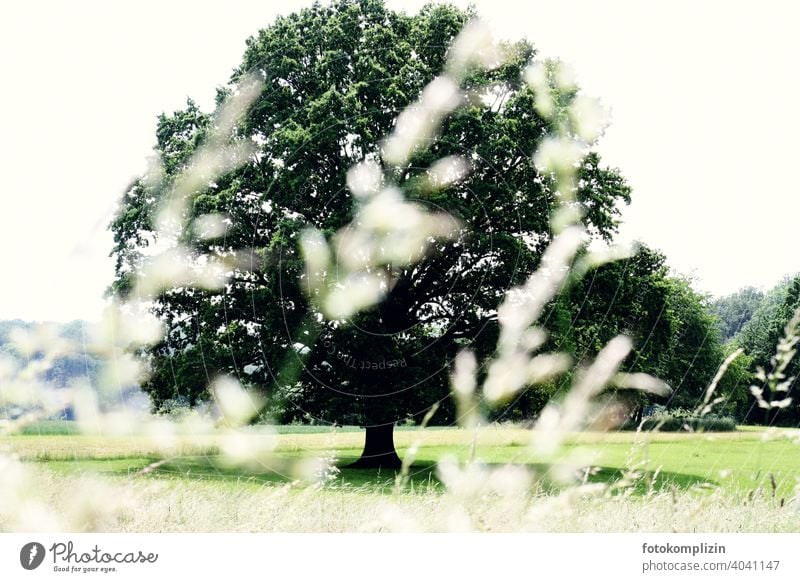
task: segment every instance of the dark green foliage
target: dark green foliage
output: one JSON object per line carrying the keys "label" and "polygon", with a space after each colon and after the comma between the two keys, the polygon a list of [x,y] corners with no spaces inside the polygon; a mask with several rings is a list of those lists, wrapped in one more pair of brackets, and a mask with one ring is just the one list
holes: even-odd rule
{"label": "dark green foliage", "polygon": [[753,287],[745,287],[732,294],[718,299],[711,305],[713,313],[718,317],[723,342],[733,338],[752,317],[755,312],[760,306],[764,298],[764,293]]}
{"label": "dark green foliage", "polygon": [[[663,315],[664,325],[658,329],[665,335],[671,332],[668,338],[662,338],[668,350],[660,377],[670,382],[674,390],[673,395],[666,401],[670,405],[693,409],[698,406],[708,385],[725,357],[714,316],[709,313],[707,299],[694,291],[687,280],[679,278],[672,278],[667,281],[667,299]],[[725,395],[729,394],[729,378],[725,377],[718,387],[718,394]]]}
{"label": "dark green foliage", "polygon": [[[754,379],[752,358],[746,353],[741,353],[729,366],[721,382],[718,394],[725,396],[725,401],[714,407],[715,412],[725,416],[733,417],[739,422],[745,422],[750,411],[753,399],[749,389]],[[738,347],[729,340],[723,347],[725,358]]]}
{"label": "dark green foliage", "polygon": [[[744,348],[752,362],[753,369],[760,367],[768,373],[775,367],[772,359],[776,352],[776,346],[785,333],[785,327],[800,305],[800,275],[787,278],[767,293],[759,307],[748,322],[744,325],[734,341],[735,345]],[[797,389],[797,381],[792,381],[787,394],[773,395],[777,400],[787,396],[792,398],[792,404],[786,409],[769,413],[757,408],[751,397],[747,420],[753,422],[762,423],[797,424],[800,420],[800,393]],[[796,356],[785,371],[786,378],[796,378],[800,372],[800,362]],[[756,385],[763,387],[757,381]]]}
{"label": "dark green foliage", "polygon": [[777,342],[783,334],[784,328],[797,305],[798,286],[800,286],[800,276],[790,278],[788,277],[767,293],[749,321],[743,326],[736,340],[737,345],[742,346],[753,359],[756,365],[766,366],[774,353]]}
{"label": "dark green foliage", "polygon": [[[616,335],[625,334],[633,339],[634,349],[623,367],[630,372],[646,372],[667,382],[673,389],[673,395],[658,402],[675,407],[695,408],[702,399],[705,390],[725,356],[715,318],[708,312],[708,299],[694,291],[687,280],[670,275],[663,254],[643,245],[632,258],[605,264],[572,286],[553,303],[544,324],[552,333],[552,348],[573,354],[578,363],[586,363]],[[543,393],[537,388],[521,396],[515,404],[522,409],[522,416],[534,415],[555,390],[547,386]],[[719,384],[717,395],[740,398],[746,387],[741,377],[727,374]],[[625,398],[641,404],[654,400],[637,393],[630,393]],[[569,378],[565,378],[561,388],[568,386]]]}
{"label": "dark green foliage", "polygon": [[[410,197],[457,216],[466,227],[458,241],[438,243],[422,264],[404,270],[383,305],[353,318],[348,325],[324,321],[306,299],[300,284],[303,264],[297,248],[298,233],[309,224],[330,235],[350,221],[354,201],[344,185],[347,168],[367,157],[379,155],[379,140],[390,132],[395,117],[443,67],[448,45],[471,14],[449,6],[428,6],[415,17],[390,11],[378,0],[342,0],[282,17],[247,41],[247,51],[232,80],[253,69],[263,72],[266,86],[238,131],[259,144],[256,157],[195,196],[192,216],[216,211],[230,216],[233,226],[222,241],[187,240],[200,253],[253,249],[257,262],[250,272],[237,272],[222,291],[175,288],[161,294],[154,309],[168,327],[167,339],[147,352],[153,373],[146,386],[156,408],[167,402],[195,403],[207,399],[207,380],[220,373],[229,373],[269,394],[270,410],[280,422],[313,420],[365,425],[421,416],[434,402],[445,401],[437,421],[453,420],[447,399],[449,370],[454,354],[469,344],[482,359],[491,354],[497,337],[496,307],[505,289],[522,281],[533,270],[551,237],[548,219],[557,199],[546,181],[535,171],[530,156],[551,128],[534,112],[532,92],[521,83],[521,72],[535,51],[525,41],[513,45],[509,62],[495,71],[471,73],[464,88],[482,91],[493,104],[474,103],[458,110],[441,128],[436,143],[393,176]],[[154,211],[186,159],[203,139],[209,118],[190,103],[186,110],[158,118],[156,155],[165,167],[163,184],[146,175],[130,187],[112,224],[118,272],[111,291],[124,297],[151,241]],[[586,204],[586,222],[597,237],[610,238],[617,227],[620,204],[629,202],[630,189],[616,171],[603,167],[597,155],[591,154],[581,168],[578,198]],[[469,178],[458,186],[421,198],[413,182],[432,161],[451,154],[469,155],[474,168]],[[230,89],[219,89],[220,100]]]}

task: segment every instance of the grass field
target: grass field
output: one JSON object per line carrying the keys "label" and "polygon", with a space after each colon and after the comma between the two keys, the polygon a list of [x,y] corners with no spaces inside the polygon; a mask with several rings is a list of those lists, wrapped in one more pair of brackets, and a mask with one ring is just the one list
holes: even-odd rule
{"label": "grass field", "polygon": [[[443,529],[593,531],[666,530],[751,531],[793,531],[800,529],[794,496],[800,474],[800,431],[741,430],[731,433],[687,434],[584,433],[574,435],[560,454],[578,487],[564,485],[562,465],[536,455],[530,447],[530,431],[518,428],[489,426],[475,433],[458,429],[398,430],[395,438],[401,458],[415,442],[419,446],[406,488],[396,489],[394,473],[346,468],[360,453],[364,434],[355,428],[341,430],[280,428],[277,433],[249,436],[270,454],[246,466],[232,466],[220,452],[225,445],[215,434],[163,443],[144,436],[122,437],[82,435],[51,425],[30,428],[25,435],[0,438],[0,449],[14,454],[38,475],[36,487],[58,507],[69,503],[63,493],[71,486],[110,488],[109,498],[128,507],[102,517],[102,529],[117,531],[215,531],[219,530],[272,531],[333,531],[419,529],[439,531]],[[480,462],[466,493],[446,491],[435,462],[445,457]],[[522,495],[500,495],[481,487],[492,479],[491,468],[527,468],[534,476]],[[323,485],[307,486],[302,459],[335,457],[338,468]],[[87,529],[62,511],[64,529]],[[585,493],[598,483],[612,485],[599,498]]]}

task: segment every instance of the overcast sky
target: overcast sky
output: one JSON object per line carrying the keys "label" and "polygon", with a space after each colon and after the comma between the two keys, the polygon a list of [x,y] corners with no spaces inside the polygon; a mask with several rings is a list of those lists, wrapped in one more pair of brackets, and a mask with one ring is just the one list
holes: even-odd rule
{"label": "overcast sky", "polygon": [[[796,254],[800,203],[792,173],[800,128],[797,70],[800,40],[795,30],[800,10],[785,2],[730,3],[609,1],[549,2],[475,0],[478,9],[504,37],[528,36],[545,56],[558,56],[572,65],[587,93],[600,97],[613,113],[612,125],[599,147],[608,163],[620,167],[634,188],[634,203],[625,210],[622,234],[664,250],[675,270],[696,276],[699,289],[721,295],[748,284],[768,288],[786,273],[800,269]],[[0,317],[64,321],[76,318],[96,319],[103,291],[111,279],[110,237],[105,229],[122,188],[142,169],[154,141],[155,115],[182,107],[188,95],[209,107],[216,86],[225,82],[242,55],[245,38],[270,22],[278,12],[287,13],[311,2],[227,0],[216,5],[186,1],[72,2],[28,1],[5,6],[0,24],[0,58],[2,78],[0,136]],[[424,2],[388,2],[390,6],[415,12]]]}

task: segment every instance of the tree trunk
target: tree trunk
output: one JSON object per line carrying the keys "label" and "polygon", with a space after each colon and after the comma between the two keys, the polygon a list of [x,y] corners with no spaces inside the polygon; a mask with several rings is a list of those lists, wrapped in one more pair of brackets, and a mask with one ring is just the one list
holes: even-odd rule
{"label": "tree trunk", "polygon": [[396,452],[393,440],[393,435],[394,423],[390,423],[385,425],[371,426],[366,427],[365,445],[361,457],[355,462],[348,466],[350,468],[366,468],[399,469],[402,463]]}

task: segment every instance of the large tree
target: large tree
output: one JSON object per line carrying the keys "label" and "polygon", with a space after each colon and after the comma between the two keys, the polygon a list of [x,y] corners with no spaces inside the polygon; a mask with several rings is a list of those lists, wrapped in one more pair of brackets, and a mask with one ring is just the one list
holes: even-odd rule
{"label": "large tree", "polygon": [[[229,83],[256,69],[266,78],[263,90],[238,130],[258,146],[253,159],[194,194],[191,217],[217,212],[231,219],[226,236],[209,240],[188,236],[187,241],[198,253],[253,249],[258,260],[252,269],[236,271],[223,289],[212,291],[181,287],[161,292],[153,307],[168,329],[164,340],[147,351],[153,372],[145,386],[156,408],[176,399],[192,404],[208,399],[207,380],[220,373],[232,374],[267,394],[274,420],[357,424],[366,427],[366,445],[360,466],[398,466],[391,429],[398,420],[420,418],[434,403],[447,400],[449,366],[456,353],[468,344],[481,358],[490,355],[497,338],[496,307],[507,287],[520,283],[536,266],[551,237],[548,219],[558,200],[550,182],[536,171],[530,155],[554,128],[536,113],[533,92],[522,82],[522,71],[535,54],[527,41],[508,46],[510,58],[495,71],[470,71],[462,86],[471,99],[445,120],[434,143],[389,175],[410,198],[431,209],[444,210],[460,222],[459,236],[435,244],[424,260],[401,271],[384,302],[345,321],[324,319],[302,290],[303,261],[298,249],[298,234],[309,225],[330,236],[353,218],[354,199],[345,186],[347,169],[368,156],[381,156],[380,140],[392,130],[394,117],[444,68],[449,44],[473,14],[450,6],[429,5],[416,16],[390,11],[378,0],[341,0],[280,18],[248,40],[242,63]],[[145,175],[126,192],[111,227],[115,238],[116,277],[112,292],[125,297],[153,242],[154,216],[171,183],[206,137],[211,117],[190,102],[184,110],[158,118],[156,154],[166,179],[158,182]],[[619,205],[629,201],[629,187],[615,170],[605,168],[596,154],[589,154],[580,169],[577,196],[593,237],[609,239],[617,228]],[[451,155],[465,156],[473,167],[468,177],[455,186],[432,193],[415,189],[425,169],[435,160]],[[438,421],[452,422],[453,409],[443,405]],[[228,87],[219,90],[219,102],[229,91]]]}

